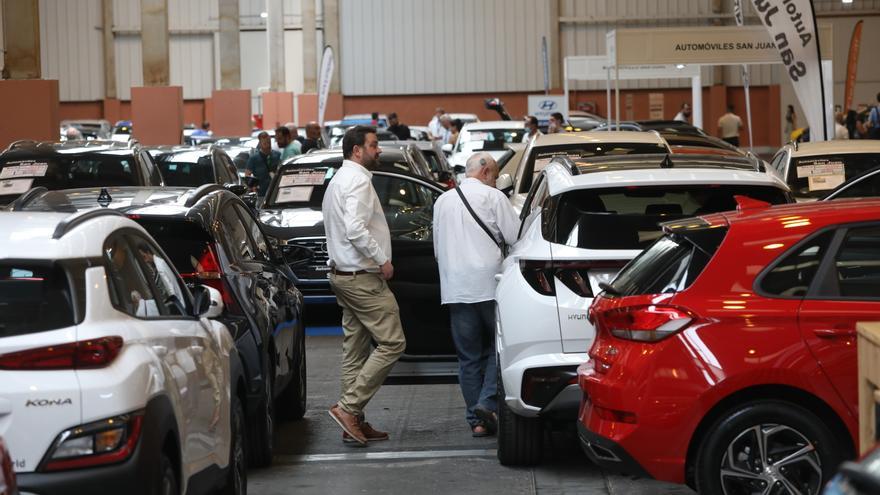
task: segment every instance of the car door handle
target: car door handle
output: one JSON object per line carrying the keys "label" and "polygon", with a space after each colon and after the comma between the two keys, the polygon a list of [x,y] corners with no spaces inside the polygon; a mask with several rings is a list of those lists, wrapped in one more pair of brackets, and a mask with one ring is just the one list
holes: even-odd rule
{"label": "car door handle", "polygon": [[852,328],[835,328],[831,329],[814,329],[813,331],[816,336],[823,339],[844,338],[850,338],[856,336],[856,330]]}

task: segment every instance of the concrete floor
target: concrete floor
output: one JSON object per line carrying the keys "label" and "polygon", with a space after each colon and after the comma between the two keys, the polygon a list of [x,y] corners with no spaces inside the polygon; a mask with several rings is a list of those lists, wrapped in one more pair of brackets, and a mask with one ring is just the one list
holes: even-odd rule
{"label": "concrete floor", "polygon": [[463,417],[464,404],[456,384],[385,385],[366,409],[367,419],[378,428],[390,432],[390,441],[372,444],[366,448],[350,447],[342,443],[340,429],[326,411],[338,398],[341,336],[309,336],[307,340],[308,372],[308,412],[302,421],[278,424],[275,437],[276,456],[271,468],[249,471],[249,493],[262,495],[301,494],[420,494],[496,493],[506,495],[529,494],[694,494],[687,487],[625,477],[607,473],[590,463],[581,452],[572,435],[556,433],[547,437],[542,465],[532,468],[510,468],[501,466],[495,456],[495,438],[473,439]]}

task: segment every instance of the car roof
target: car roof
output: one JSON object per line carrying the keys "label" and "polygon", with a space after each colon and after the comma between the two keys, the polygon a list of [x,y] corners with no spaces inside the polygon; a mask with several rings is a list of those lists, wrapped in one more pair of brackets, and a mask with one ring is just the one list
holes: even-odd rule
{"label": "car roof", "polygon": [[21,140],[10,144],[2,154],[11,156],[24,155],[54,155],[96,153],[107,152],[115,154],[131,154],[136,141],[122,142],[107,140],[82,140],[56,141],[41,141]]}
{"label": "car roof", "polygon": [[791,144],[785,145],[792,149],[792,156],[797,157],[829,154],[852,153],[880,153],[880,140],[835,140],[831,141],[808,142],[795,145]]}
{"label": "car roof", "polygon": [[536,137],[533,142],[533,147],[560,145],[561,144],[575,144],[584,142],[591,143],[653,143],[666,146],[666,143],[659,134],[652,132],[626,131],[585,131],[581,132],[576,132],[545,134],[541,134]]}
{"label": "car roof", "polygon": [[520,120],[499,120],[497,121],[483,121],[467,123],[462,128],[462,132],[471,131],[505,129],[524,129],[524,122]]}
{"label": "car roof", "polygon": [[[130,227],[143,231],[136,223],[120,215],[105,215],[97,216],[81,223],[70,223],[77,214],[54,212],[35,212],[31,211],[15,212],[0,212],[0,259],[57,260],[101,256],[103,240],[112,232],[122,227]],[[54,238],[59,225],[68,220],[68,228],[60,238]]]}
{"label": "car roof", "polygon": [[[811,231],[826,226],[841,223],[855,223],[863,221],[872,221],[880,219],[880,198],[857,198],[801,203],[795,203],[762,208],[755,208],[726,212],[719,214],[731,225],[761,225],[770,228],[794,228],[802,226],[811,226]],[[707,216],[707,220],[718,220],[715,215]]]}
{"label": "car roof", "polygon": [[551,195],[555,195],[571,190],[596,187],[644,186],[669,184],[682,185],[717,184],[730,184],[774,186],[787,192],[790,188],[780,179],[773,174],[753,168],[753,162],[747,159],[735,160],[702,156],[676,157],[671,168],[661,165],[667,156],[661,155],[626,155],[614,157],[589,158],[579,159],[587,166],[578,166],[579,173],[573,174],[570,169],[558,161],[551,162],[543,171],[548,182],[548,188]]}

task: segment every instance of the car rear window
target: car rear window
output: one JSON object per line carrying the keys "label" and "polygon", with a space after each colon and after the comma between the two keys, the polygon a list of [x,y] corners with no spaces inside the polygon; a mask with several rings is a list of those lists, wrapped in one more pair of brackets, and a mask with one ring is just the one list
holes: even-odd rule
{"label": "car rear window", "polygon": [[47,265],[24,262],[1,262],[0,267],[0,338],[29,334],[64,328],[77,324],[76,300],[73,292],[80,292],[77,297],[82,296],[81,291],[71,291],[72,281],[78,279],[78,283],[84,284],[81,277],[69,277],[64,267],[58,264]]}
{"label": "car rear window", "polygon": [[567,192],[555,197],[545,205],[542,213],[544,238],[551,242],[586,249],[643,249],[663,235],[659,223],[685,218],[735,209],[737,205],[734,196],[741,195],[773,204],[788,203],[786,191],[770,186],[742,185],[703,185],[642,186],[576,190]]}
{"label": "car rear window", "polygon": [[161,247],[177,270],[186,280],[190,274],[202,271],[210,271],[201,266],[209,248],[213,243],[211,236],[199,226],[192,222],[180,219],[173,219],[166,217],[149,217],[143,216],[136,219],[139,224],[145,228]]}
{"label": "car rear window", "polygon": [[683,224],[679,231],[662,236],[624,267],[610,285],[612,289],[606,292],[611,295],[631,296],[636,295],[671,293],[683,291],[693,283],[714,255],[727,233],[727,227],[712,226],[701,220],[696,220],[691,224]]}
{"label": "car rear window", "polygon": [[132,155],[94,154],[59,157],[26,159],[14,158],[0,159],[0,204],[11,201],[31,188],[41,186],[51,190],[74,188],[125,186],[141,185]]}
{"label": "car rear window", "polygon": [[880,153],[863,153],[861,154],[846,154],[817,156],[793,158],[789,167],[787,181],[794,195],[803,198],[820,198],[847,180],[860,175],[880,165]]}
{"label": "car rear window", "polygon": [[211,158],[208,154],[197,157],[191,157],[176,155],[165,155],[158,157],[157,163],[167,186],[174,186],[195,187],[210,183],[216,182]]}

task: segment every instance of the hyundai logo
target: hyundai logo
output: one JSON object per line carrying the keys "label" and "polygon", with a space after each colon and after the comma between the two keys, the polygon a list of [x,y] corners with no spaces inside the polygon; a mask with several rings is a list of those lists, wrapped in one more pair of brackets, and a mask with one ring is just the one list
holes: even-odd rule
{"label": "hyundai logo", "polygon": [[557,104],[555,101],[549,100],[544,100],[540,102],[539,107],[542,110],[552,110],[556,108]]}

